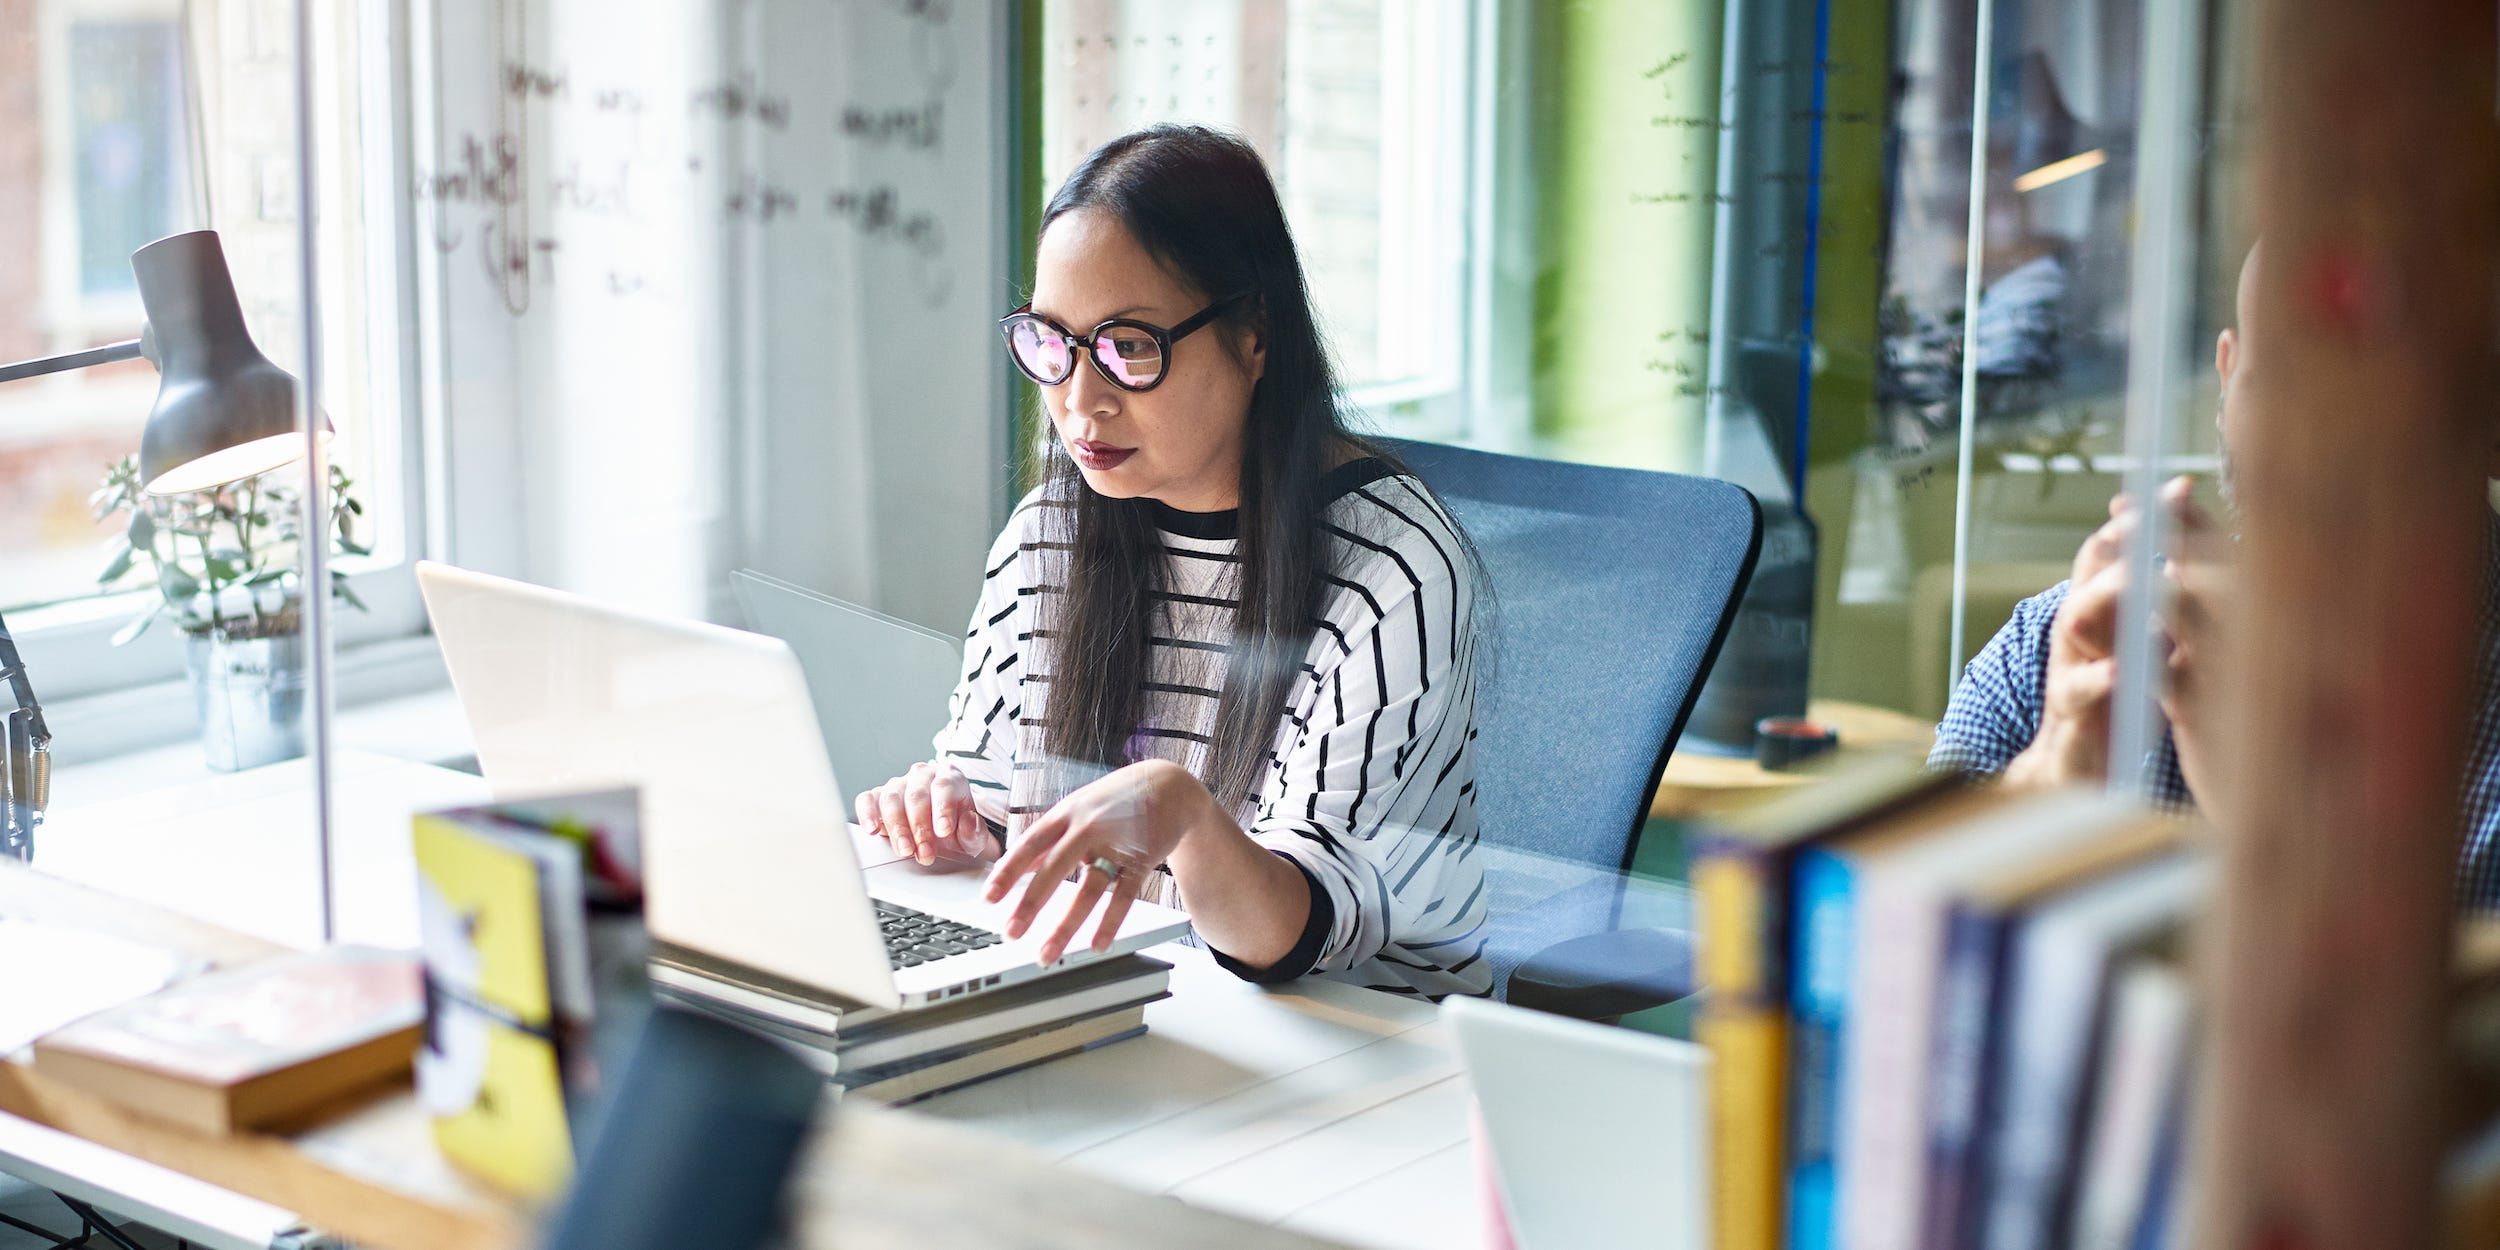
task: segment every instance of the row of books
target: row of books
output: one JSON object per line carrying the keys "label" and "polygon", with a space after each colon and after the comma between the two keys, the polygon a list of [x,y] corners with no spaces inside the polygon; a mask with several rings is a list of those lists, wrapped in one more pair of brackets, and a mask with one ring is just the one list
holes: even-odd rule
{"label": "row of books", "polygon": [[[1693,839],[1692,878],[1704,926],[1695,1037],[1712,1051],[1717,1244],[1723,1250],[2152,1250],[2177,1244],[2199,1009],[2186,953],[2191,925],[2212,893],[2217,864],[2188,820],[2090,792],[2018,794],[1903,765],[1844,775],[1726,819]],[[2461,985],[2485,985],[2500,968],[2500,946],[2461,943]]]}
{"label": "row of books", "polygon": [[927,1007],[898,1012],[833,1003],[809,987],[663,945],[654,951],[649,971],[656,996],[664,1002],[712,1015],[786,1043],[846,1097],[897,1105],[1144,1033],[1146,1005],[1167,997],[1171,964],[1143,955],[1123,956]]}

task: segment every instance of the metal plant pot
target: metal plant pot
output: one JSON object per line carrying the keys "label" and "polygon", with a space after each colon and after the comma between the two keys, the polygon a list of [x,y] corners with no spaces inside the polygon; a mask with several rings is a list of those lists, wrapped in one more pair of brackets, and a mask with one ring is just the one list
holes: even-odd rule
{"label": "metal plant pot", "polygon": [[236,771],[303,756],[305,749],[303,710],[305,675],[303,641],[299,633],[290,632],[270,637],[236,638],[214,633],[186,634],[186,657],[209,768],[219,771]]}

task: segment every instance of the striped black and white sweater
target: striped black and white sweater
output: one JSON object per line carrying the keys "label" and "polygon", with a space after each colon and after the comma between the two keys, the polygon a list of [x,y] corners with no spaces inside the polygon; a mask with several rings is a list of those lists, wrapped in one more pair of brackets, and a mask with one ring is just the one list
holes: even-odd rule
{"label": "striped black and white sweater", "polygon": [[[1214,951],[1224,966],[1252,980],[1277,981],[1318,972],[1369,987],[1428,997],[1486,992],[1491,980],[1482,956],[1486,913],[1474,801],[1474,645],[1471,578],[1451,520],[1414,479],[1362,458],[1328,474],[1331,590],[1258,783],[1235,817],[1252,838],[1301,868],[1311,892],[1310,920],[1295,948],[1274,966],[1253,969]],[[1058,798],[1040,756],[1052,625],[1065,575],[1072,508],[1037,491],[1020,504],[994,546],[967,638],[966,665],[935,749],[970,780],[981,815],[1011,839]],[[1204,779],[1234,625],[1235,515],[1182,513],[1155,505],[1169,572],[1157,603],[1149,685],[1132,753],[1175,761]],[[1159,873],[1147,896],[1185,908],[1168,875]]]}

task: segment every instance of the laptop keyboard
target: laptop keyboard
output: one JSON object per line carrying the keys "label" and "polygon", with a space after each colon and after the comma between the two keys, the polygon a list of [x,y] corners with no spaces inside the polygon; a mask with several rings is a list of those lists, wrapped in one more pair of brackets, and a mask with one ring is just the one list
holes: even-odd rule
{"label": "laptop keyboard", "polygon": [[906,968],[1002,943],[1005,939],[997,933],[878,899],[874,900],[879,924],[893,967]]}

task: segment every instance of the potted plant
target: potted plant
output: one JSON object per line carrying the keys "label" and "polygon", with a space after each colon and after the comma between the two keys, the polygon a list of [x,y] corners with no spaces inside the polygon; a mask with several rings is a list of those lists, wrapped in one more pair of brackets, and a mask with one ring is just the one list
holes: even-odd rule
{"label": "potted plant", "polygon": [[[111,590],[148,577],[157,593],[146,609],[112,638],[114,645],[130,642],[164,617],[184,634],[187,665],[210,768],[228,772],[297,757],[304,753],[300,543],[304,532],[299,466],[197,493],[152,497],[141,490],[135,458],[114,462],[91,501],[97,521],[128,515],[118,548],[99,577],[99,585]],[[369,555],[353,531],[362,510],[343,468],[330,468],[330,506],[322,528],[338,554]],[[331,569],[331,592],[350,606],[363,610],[342,572]]]}

